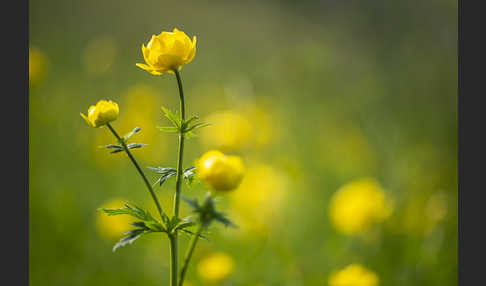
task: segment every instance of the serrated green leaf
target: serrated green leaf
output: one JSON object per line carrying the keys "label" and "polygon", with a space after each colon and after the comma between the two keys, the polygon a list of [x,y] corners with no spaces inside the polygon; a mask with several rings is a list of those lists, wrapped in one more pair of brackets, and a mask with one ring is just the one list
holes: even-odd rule
{"label": "serrated green leaf", "polygon": [[123,138],[126,140],[127,140],[132,136],[142,130],[141,129],[140,127],[135,127],[130,133],[126,134]]}
{"label": "serrated green leaf", "polygon": [[182,124],[181,120],[177,114],[172,112],[172,111],[162,106],[162,109],[165,114],[165,115],[177,128],[179,131],[181,128]]}
{"label": "serrated green leaf", "polygon": [[198,211],[202,208],[201,207],[198,202],[197,199],[191,199],[187,197],[183,196],[182,195],[182,199],[187,203],[193,208],[194,208],[195,211]]}
{"label": "serrated green leaf", "polygon": [[[189,236],[193,236],[197,234],[189,230],[185,229],[181,229],[180,231],[182,231],[184,233],[188,234]],[[209,241],[209,238],[201,234],[199,234],[198,237],[202,238],[208,241]]]}
{"label": "serrated green leaf", "polygon": [[190,132],[190,131],[198,129],[212,125],[211,123],[198,123],[196,124],[195,124],[185,129],[184,132]]}
{"label": "serrated green leaf", "polygon": [[222,213],[214,212],[213,215],[213,219],[221,223],[227,227],[229,227],[228,226],[237,228],[237,225],[232,222],[232,221],[225,217]]}
{"label": "serrated green leaf", "polygon": [[199,117],[197,116],[192,116],[191,118],[187,120],[182,124],[182,128],[183,130],[187,128],[193,121],[195,121],[199,120]]}
{"label": "serrated green leaf", "polygon": [[125,233],[126,236],[122,237],[114,246],[112,250],[114,252],[119,248],[128,244],[132,244],[133,242],[144,234],[150,232],[152,232],[144,229],[135,229]]}
{"label": "serrated green leaf", "polygon": [[128,150],[129,149],[140,148],[147,145],[148,144],[133,143],[131,143],[127,145]]}
{"label": "serrated green leaf", "polygon": [[123,149],[116,149],[110,152],[111,154],[121,152],[125,150]]}
{"label": "serrated green leaf", "polygon": [[98,147],[100,148],[115,149],[123,149],[123,147],[119,145],[112,144],[108,144],[108,145]]}
{"label": "serrated green leaf", "polygon": [[160,174],[166,174],[172,172],[177,172],[177,170],[173,168],[167,167],[155,167],[157,168],[151,167],[146,167],[150,170],[155,173]]}
{"label": "serrated green leaf", "polygon": [[161,131],[169,133],[178,133],[179,131],[180,130],[176,127],[172,126],[165,127],[157,126],[157,128]]}

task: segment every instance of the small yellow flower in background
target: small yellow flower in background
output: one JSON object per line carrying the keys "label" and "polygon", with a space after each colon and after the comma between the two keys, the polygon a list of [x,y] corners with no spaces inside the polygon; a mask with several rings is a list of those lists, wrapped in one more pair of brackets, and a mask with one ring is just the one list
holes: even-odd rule
{"label": "small yellow flower in background", "polygon": [[166,72],[173,73],[172,69],[179,68],[179,71],[182,67],[182,66],[192,61],[196,52],[196,36],[194,36],[192,42],[190,39],[185,33],[175,28],[174,27],[173,32],[162,32],[158,35],[153,35],[146,48],[143,44],[142,47],[142,51],[146,64],[137,63],[136,65],[154,75],[160,75]]}
{"label": "small yellow flower in background", "polygon": [[205,121],[212,124],[210,127],[202,129],[200,134],[203,144],[229,152],[241,149],[247,146],[251,143],[252,135],[252,127],[250,121],[241,113],[231,110],[225,110],[225,111],[213,113],[206,117]]}
{"label": "small yellow flower in background", "polygon": [[[132,228],[131,223],[136,221],[136,219],[132,217],[127,215],[109,216],[105,213],[101,211],[98,211],[96,219],[97,228],[99,233],[105,240],[110,241],[114,241],[120,239],[124,233],[128,231]],[[114,198],[102,204],[100,207],[101,208],[111,209],[122,208],[127,201],[119,198]]]}
{"label": "small yellow flower in background", "polygon": [[82,118],[92,127],[96,128],[106,124],[112,121],[116,120],[119,114],[119,108],[117,103],[110,100],[99,100],[95,107],[92,105],[88,110],[88,114],[87,116],[81,113]]}
{"label": "small yellow flower in background", "polygon": [[232,258],[226,254],[221,252],[216,252],[203,259],[197,266],[198,273],[201,278],[207,282],[212,283],[216,283],[220,282],[229,276],[233,272],[234,268],[234,263]]}
{"label": "small yellow flower in background", "polygon": [[36,48],[29,48],[29,83],[36,84],[40,83],[45,77],[47,71],[47,67],[48,63],[46,55],[38,49]]}
{"label": "small yellow flower in background", "polygon": [[237,188],[243,178],[245,169],[242,160],[237,156],[227,156],[220,151],[212,150],[203,154],[196,162],[196,171],[200,179],[208,185],[212,189],[218,191],[229,191]]}
{"label": "small yellow flower in background", "polygon": [[334,272],[330,274],[328,281],[330,286],[375,286],[379,285],[379,277],[373,272],[367,269],[359,264],[352,264],[342,269]]}
{"label": "small yellow flower in background", "polygon": [[333,196],[330,202],[329,213],[331,221],[337,230],[345,234],[352,235],[364,232],[370,228],[373,224],[381,222],[391,214],[392,208],[391,204],[388,202],[384,192],[380,185],[374,179],[368,178],[361,178],[353,181],[341,187]]}

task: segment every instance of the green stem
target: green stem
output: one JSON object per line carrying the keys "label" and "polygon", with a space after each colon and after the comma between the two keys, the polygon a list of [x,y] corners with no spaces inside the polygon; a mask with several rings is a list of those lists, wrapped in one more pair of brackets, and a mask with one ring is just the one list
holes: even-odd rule
{"label": "green stem", "polygon": [[[184,150],[184,135],[181,133],[179,133],[178,157],[177,167],[176,186],[176,190],[174,202],[174,215],[177,219],[179,215],[180,196],[182,179],[183,152]],[[179,88],[180,106],[181,121],[184,122],[185,120],[185,108],[184,97],[181,78],[178,70],[174,68],[174,72],[176,76]]]}
{"label": "green stem", "polygon": [[195,248],[200,235],[202,232],[203,228],[203,224],[200,224],[195,234],[192,238],[188,249],[185,255],[184,261],[182,266],[180,275],[179,286],[182,286],[189,263]]}
{"label": "green stem", "polygon": [[171,252],[170,269],[170,285],[173,286],[177,286],[177,237],[173,234],[169,234],[170,248]]}
{"label": "green stem", "polygon": [[[176,184],[176,190],[174,200],[173,214],[176,219],[179,217],[179,208],[180,202],[181,184],[183,179],[182,174],[183,159],[184,143],[184,135],[181,131],[179,134],[178,157],[177,165]],[[171,276],[170,280],[171,282],[170,286],[177,286],[178,248],[178,235],[177,230],[172,234],[170,236],[171,242],[170,246],[171,260]],[[181,78],[179,72],[177,68],[173,70],[176,76],[179,90],[180,106],[181,122],[185,122],[185,108],[184,97]]]}
{"label": "green stem", "polygon": [[164,213],[161,207],[158,199],[150,183],[146,177],[140,166],[130,151],[126,144],[124,139],[122,139],[110,124],[111,123],[106,124],[111,131],[123,147],[128,156],[131,160],[140,174],[144,181],[151,195],[153,200],[156,205],[162,221],[164,221],[163,216]]}

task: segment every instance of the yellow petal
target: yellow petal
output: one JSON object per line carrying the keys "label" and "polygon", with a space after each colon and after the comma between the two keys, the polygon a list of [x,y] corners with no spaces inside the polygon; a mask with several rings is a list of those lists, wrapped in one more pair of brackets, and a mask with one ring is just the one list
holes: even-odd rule
{"label": "yellow petal", "polygon": [[175,40],[172,48],[170,52],[170,54],[178,56],[182,58],[186,58],[186,54],[187,55],[189,50],[186,50],[184,43],[179,40]]}
{"label": "yellow petal", "polygon": [[89,126],[94,127],[93,125],[89,120],[87,116],[82,113],[80,113],[81,117],[86,121]]}
{"label": "yellow petal", "polygon": [[149,60],[149,56],[150,50],[143,45],[142,46],[142,52],[144,59],[147,64],[150,64]]}
{"label": "yellow petal", "polygon": [[193,38],[191,51],[190,52],[186,60],[186,63],[188,63],[192,61],[195,56],[196,52],[196,45],[197,39],[195,35]]}
{"label": "yellow petal", "polygon": [[161,75],[162,73],[163,72],[159,72],[157,71],[153,70],[149,72],[154,75]]}
{"label": "yellow petal", "polygon": [[136,63],[136,67],[137,66],[145,70],[150,72],[151,70],[152,72],[153,68],[145,64],[140,63]]}

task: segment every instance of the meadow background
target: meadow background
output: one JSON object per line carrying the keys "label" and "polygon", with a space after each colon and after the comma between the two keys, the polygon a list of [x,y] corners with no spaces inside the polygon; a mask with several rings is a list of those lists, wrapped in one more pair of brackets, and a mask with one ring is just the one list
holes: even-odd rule
{"label": "meadow background", "polygon": [[[123,135],[138,125],[142,130],[131,142],[150,144],[133,152],[143,166],[175,166],[177,137],[159,132],[155,127],[169,124],[160,111],[162,105],[176,110],[178,103],[177,85],[173,75],[152,76],[134,65],[143,62],[141,47],[153,35],[175,27],[198,39],[196,59],[181,70],[188,111],[216,124],[203,130],[186,144],[185,166],[189,166],[204,152],[214,148],[243,157],[248,171],[240,189],[221,198],[219,205],[240,228],[231,230],[217,225],[211,230],[210,241],[200,241],[187,276],[188,285],[327,285],[330,273],[357,262],[378,275],[381,285],[457,285],[457,2],[452,0],[338,1],[194,1],[30,0],[29,182],[30,254],[29,269],[31,285],[168,285],[168,240],[161,234],[151,234],[114,253],[110,251],[126,222],[100,216],[96,208],[125,199],[154,209],[142,181],[124,154],[111,154],[97,146],[116,142],[105,128],[89,128],[79,114],[103,97],[119,102],[120,116],[112,125]],[[363,180],[374,180],[377,190],[386,196],[390,213],[361,232],[345,233],[330,217],[330,201],[342,186]],[[217,281],[209,281],[199,269],[204,258],[214,253],[225,253],[234,265]],[[165,208],[170,208],[174,182],[170,181],[157,191]],[[201,197],[206,193],[203,185],[183,189],[187,195]],[[182,250],[190,239],[183,236]],[[183,213],[189,214],[188,206],[183,203]]]}

